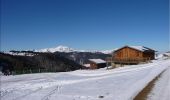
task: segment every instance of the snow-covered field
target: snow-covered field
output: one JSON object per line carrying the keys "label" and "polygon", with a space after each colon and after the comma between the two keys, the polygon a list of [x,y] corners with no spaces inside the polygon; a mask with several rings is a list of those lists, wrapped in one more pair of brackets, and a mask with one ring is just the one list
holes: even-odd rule
{"label": "snow-covered field", "polygon": [[132,100],[147,84],[162,72],[170,67],[170,60],[159,60],[157,61],[153,61],[153,63],[138,65],[128,66],[114,69],[110,70],[103,69],[93,70],[79,70],[71,72],[53,73],[28,74],[23,75],[9,76],[1,76],[1,90],[0,97],[1,95],[1,100]]}

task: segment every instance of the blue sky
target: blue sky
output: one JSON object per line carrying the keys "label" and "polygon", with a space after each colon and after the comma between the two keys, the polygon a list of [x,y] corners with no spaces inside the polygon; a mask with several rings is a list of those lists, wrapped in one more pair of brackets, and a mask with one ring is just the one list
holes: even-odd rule
{"label": "blue sky", "polygon": [[165,51],[169,49],[169,0],[1,0],[1,50],[9,50],[14,49],[18,50],[31,49],[38,49],[42,48],[55,47],[59,45],[64,45],[69,46],[73,48],[80,49],[89,49],[102,50],[111,49],[119,47],[126,45],[141,45],[153,48],[159,51]]}

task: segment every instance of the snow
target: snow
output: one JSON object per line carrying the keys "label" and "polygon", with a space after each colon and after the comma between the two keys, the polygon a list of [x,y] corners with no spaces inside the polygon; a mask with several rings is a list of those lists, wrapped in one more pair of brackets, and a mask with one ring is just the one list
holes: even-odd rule
{"label": "snow", "polygon": [[72,52],[85,52],[98,53],[99,52],[105,54],[110,54],[115,50],[117,49],[107,50],[79,50],[71,48],[67,46],[59,45],[59,46],[51,48],[47,48],[38,50],[35,50],[35,52],[52,52],[50,53],[59,52],[67,52],[65,53]]}
{"label": "snow", "polygon": [[[52,52],[50,53],[59,52],[67,52],[65,53],[74,52],[85,52],[96,53],[111,54],[115,51],[121,48],[117,48],[109,50],[79,50],[71,48],[67,46],[59,45],[59,46],[51,48],[47,48],[36,50],[33,51],[38,52]],[[141,51],[149,50],[150,49],[143,46],[127,46]],[[33,56],[35,55],[31,54],[26,53],[28,54],[23,53],[19,53],[5,52],[5,53],[13,55],[17,55],[24,56],[25,55],[29,56]],[[26,49],[25,51],[27,51]]]}
{"label": "snow", "polygon": [[98,64],[102,63],[106,63],[107,62],[101,59],[90,59],[88,60]]}
{"label": "snow", "polygon": [[114,50],[102,50],[104,51],[99,51],[105,54],[112,54]]}
{"label": "snow", "polygon": [[[96,53],[111,54],[117,49],[107,50],[79,50],[71,48],[67,46],[59,45],[59,46],[51,48],[47,48],[34,50],[23,50],[26,51],[41,52],[48,52],[52,53],[57,52],[67,52],[65,53],[74,52],[85,52]],[[35,56],[31,53],[20,53],[22,52],[17,53],[5,51],[4,53],[12,55],[25,56],[25,55],[28,56]]]}
{"label": "snow", "polygon": [[[170,60],[156,60],[151,63],[138,65],[134,65],[123,67],[117,68],[110,70],[106,70],[106,68],[104,68],[96,70],[79,70],[71,72],[51,73],[28,74],[11,76],[1,76],[1,90],[0,95],[1,100],[57,100],[111,100],[132,100],[147,84],[163,71],[168,68],[170,64]],[[99,98],[102,97],[103,95],[103,98]]]}
{"label": "snow", "polygon": [[142,46],[128,46],[130,47],[141,51],[145,51],[146,49]]}
{"label": "snow", "polygon": [[166,52],[165,54],[164,52],[164,56],[169,56],[170,58],[170,52]]}
{"label": "snow", "polygon": [[140,51],[143,51],[150,50],[150,49],[143,46],[128,46],[135,49],[136,49]]}
{"label": "snow", "polygon": [[3,52],[3,53],[12,55],[23,56],[34,56],[36,54],[30,53],[26,53],[20,52],[16,53],[12,52]]}
{"label": "snow", "polygon": [[162,53],[158,53],[155,58],[158,59],[167,59],[169,57],[170,59],[170,52],[166,52]]}
{"label": "snow", "polygon": [[[125,46],[121,48],[128,47],[144,52],[143,51],[149,50],[153,50],[152,49],[142,46]],[[120,48],[118,49],[117,50],[122,49]],[[114,50],[116,51],[116,49]]]}
{"label": "snow", "polygon": [[126,44],[126,46],[116,49],[113,50],[116,51],[125,47],[127,47],[135,49],[143,52],[149,50],[153,50],[153,51],[155,50],[142,46],[127,46]]}
{"label": "snow", "polygon": [[99,52],[101,52],[105,54],[111,54],[119,48],[116,48],[111,50],[104,50]]}
{"label": "snow", "polygon": [[164,57],[163,53],[158,53],[160,54],[156,54],[155,59],[162,59]]}
{"label": "snow", "polygon": [[85,64],[82,66],[84,66],[88,68],[90,67],[90,64]]}
{"label": "snow", "polygon": [[170,66],[161,76],[156,82],[152,90],[147,99],[148,100],[170,100],[170,77],[169,79],[170,75]]}
{"label": "snow", "polygon": [[58,46],[54,48],[48,48],[37,50],[34,51],[39,52],[53,52],[51,53],[56,52],[58,52],[56,51],[61,52],[73,52],[75,50],[66,46],[61,45],[59,46]]}

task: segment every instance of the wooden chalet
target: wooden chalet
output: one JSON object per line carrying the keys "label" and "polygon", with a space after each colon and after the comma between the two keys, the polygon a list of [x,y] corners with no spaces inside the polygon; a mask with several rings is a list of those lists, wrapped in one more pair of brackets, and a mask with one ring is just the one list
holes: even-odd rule
{"label": "wooden chalet", "polygon": [[90,65],[89,69],[95,69],[102,68],[106,67],[106,61],[105,61],[101,59],[89,59],[89,63]]}
{"label": "wooden chalet", "polygon": [[125,46],[123,47],[118,49],[114,51],[113,56],[112,54],[112,59],[113,63],[118,64],[137,64],[141,62],[144,62],[155,59],[155,50],[142,46]]}

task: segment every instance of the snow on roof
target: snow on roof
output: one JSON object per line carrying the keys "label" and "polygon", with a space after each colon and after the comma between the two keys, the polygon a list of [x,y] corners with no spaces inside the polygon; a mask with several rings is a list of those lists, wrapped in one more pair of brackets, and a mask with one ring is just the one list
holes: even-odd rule
{"label": "snow on roof", "polygon": [[141,51],[152,50],[143,46],[128,46],[130,47],[138,50]]}
{"label": "snow on roof", "polygon": [[89,67],[90,67],[90,64],[85,64],[82,66]]}
{"label": "snow on roof", "polygon": [[90,59],[88,60],[96,63],[98,64],[101,63],[105,63],[107,62],[101,59]]}
{"label": "snow on roof", "polygon": [[[142,46],[126,46],[122,47],[122,48],[126,47],[129,47],[143,52],[144,51],[148,50],[152,50],[152,49]],[[120,49],[122,49],[120,48],[116,50],[114,51],[116,51]],[[153,51],[154,51],[155,50],[153,50]]]}

